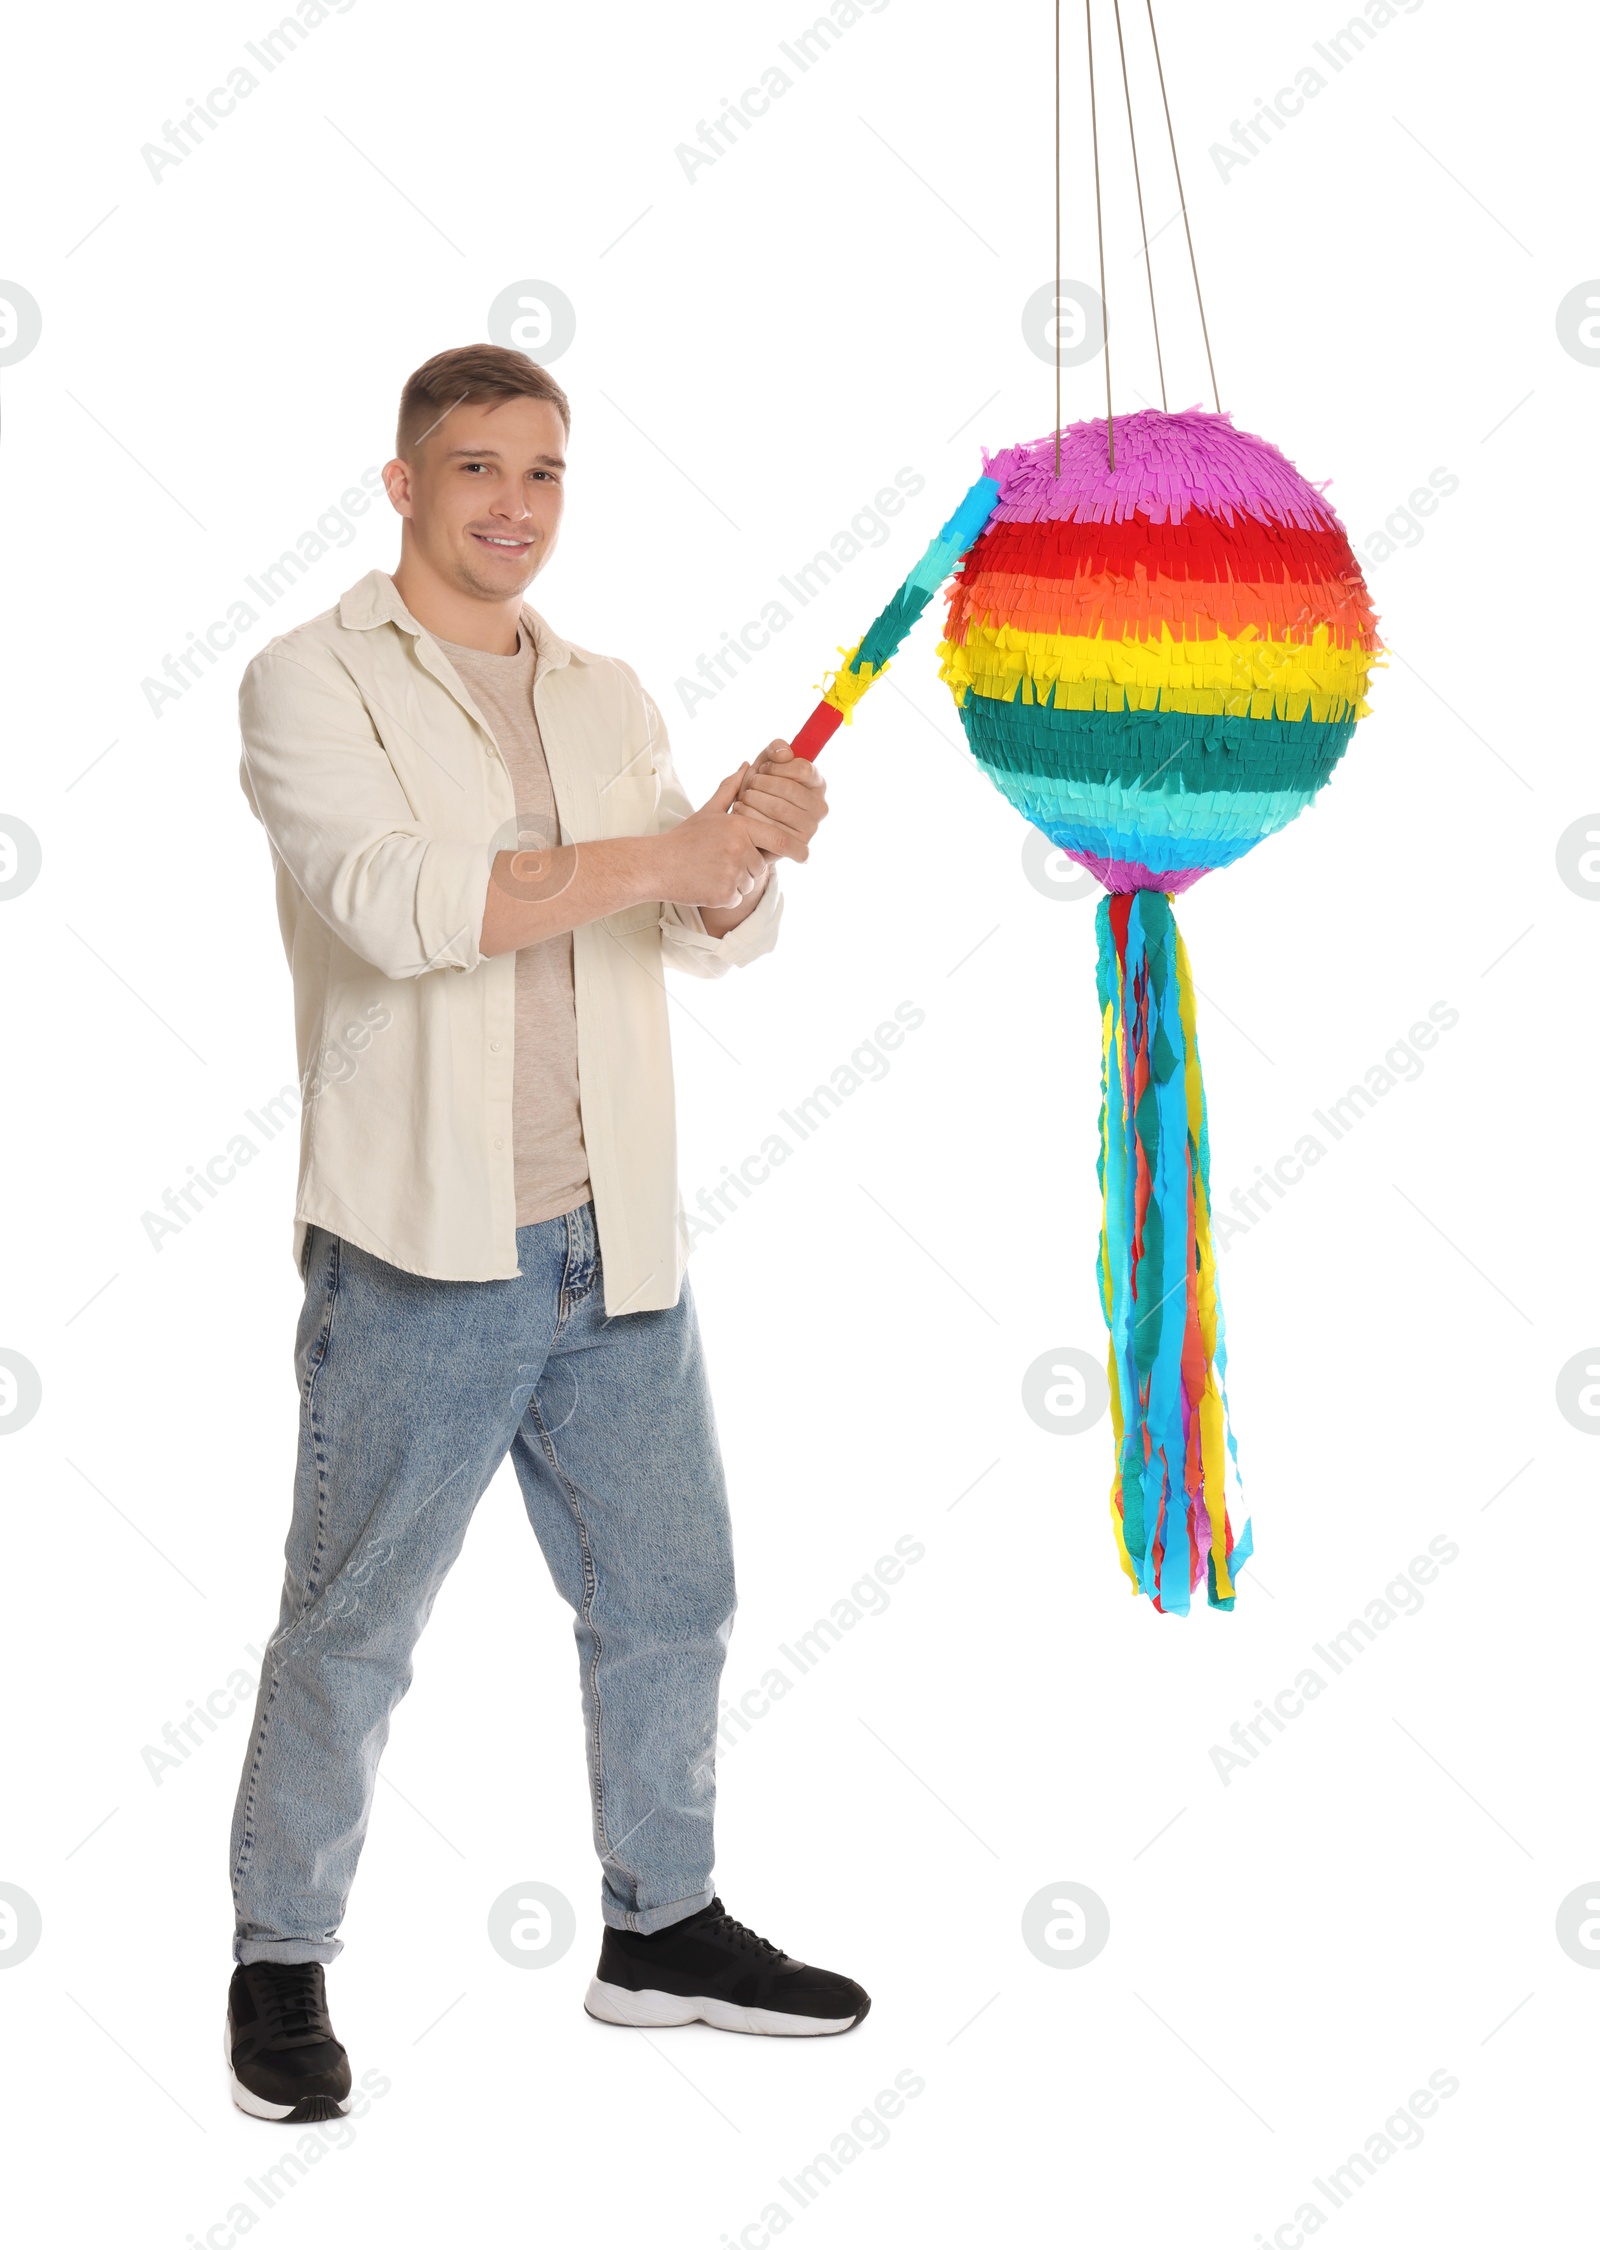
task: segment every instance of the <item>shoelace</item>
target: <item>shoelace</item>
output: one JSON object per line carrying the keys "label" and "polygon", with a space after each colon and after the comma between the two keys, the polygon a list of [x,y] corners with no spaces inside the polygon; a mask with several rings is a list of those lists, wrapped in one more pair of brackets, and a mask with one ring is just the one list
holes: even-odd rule
{"label": "shoelace", "polygon": [[783,1958],[783,1949],[769,1941],[735,1919],[725,1909],[710,1918],[705,1927],[720,1938],[746,1950],[754,1949],[771,1955],[776,1958]]}
{"label": "shoelace", "polygon": [[251,1990],[261,2017],[263,2035],[267,2043],[302,2045],[334,2037],[317,1963],[261,1964],[266,1973],[250,1978]]}

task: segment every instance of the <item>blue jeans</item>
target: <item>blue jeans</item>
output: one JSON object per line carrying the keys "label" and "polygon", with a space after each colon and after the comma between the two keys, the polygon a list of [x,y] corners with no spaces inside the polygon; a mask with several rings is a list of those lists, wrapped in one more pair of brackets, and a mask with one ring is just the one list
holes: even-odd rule
{"label": "blue jeans", "polygon": [[676,1307],[606,1317],[592,1205],[518,1230],[518,1278],[453,1284],[406,1273],[320,1228],[308,1231],[296,1356],[301,1402],[299,1454],[280,1621],[268,1647],[231,1836],[238,1961],[333,1961],[393,1711],[411,1683],[413,1650],[480,1497],[509,1451],[554,1583],[574,1612],[604,1920],[649,1935],[711,1901],[718,1685],[736,1600],[726,1497],[695,1312],[686,1281]]}

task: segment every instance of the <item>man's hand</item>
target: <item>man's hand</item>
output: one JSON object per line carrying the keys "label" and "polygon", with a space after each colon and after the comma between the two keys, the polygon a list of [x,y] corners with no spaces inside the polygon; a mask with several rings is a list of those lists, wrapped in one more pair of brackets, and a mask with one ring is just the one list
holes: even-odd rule
{"label": "man's hand", "polygon": [[769,744],[748,771],[731,811],[743,821],[760,820],[783,833],[785,840],[778,850],[763,844],[766,858],[785,857],[802,863],[808,858],[810,843],[828,810],[825,781],[813,761],[797,757],[787,741],[778,738]]}
{"label": "man's hand", "polygon": [[766,890],[773,863],[781,857],[805,860],[811,837],[828,809],[821,777],[783,741],[774,741],[754,766],[747,762],[726,778],[708,802],[661,834],[496,854],[487,893],[479,949],[486,957],[519,950],[631,906],[655,900],[698,907],[706,934],[720,938],[748,917]]}
{"label": "man's hand", "polygon": [[724,780],[709,801],[650,843],[662,900],[739,915],[764,887],[773,858],[793,855],[788,848],[796,832],[769,817],[764,805],[739,805],[736,818],[732,808],[752,770],[747,762]]}

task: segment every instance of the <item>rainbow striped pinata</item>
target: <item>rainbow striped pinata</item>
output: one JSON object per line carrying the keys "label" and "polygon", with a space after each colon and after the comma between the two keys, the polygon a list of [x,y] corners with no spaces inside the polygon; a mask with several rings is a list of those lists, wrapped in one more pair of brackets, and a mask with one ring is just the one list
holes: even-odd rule
{"label": "rainbow striped pinata", "polygon": [[1232,1606],[1234,1572],[1250,1553],[1249,1524],[1235,1542],[1226,1506],[1225,1346],[1209,1217],[1209,1150],[1190,968],[1169,900],[1294,818],[1330,777],[1359,719],[1377,643],[1372,606],[1342,526],[1327,504],[1276,449],[1216,414],[1147,412],[1118,419],[1113,468],[1103,420],[1078,425],[1055,436],[984,458],[1000,497],[956,578],[940,655],[974,755],[1017,809],[1108,888],[1098,910],[1099,994],[1103,1016],[1100,1291],[1110,1333],[1109,1376],[1117,1458],[1111,1508],[1124,1571],[1160,1609],[1184,1612],[1203,1572],[1212,1606]]}
{"label": "rainbow striped pinata", "polygon": [[975,759],[1021,814],[1107,887],[1097,914],[1102,1040],[1100,1295],[1110,1334],[1109,1377],[1117,1456],[1111,1499],[1120,1555],[1131,1584],[1166,1612],[1186,1613],[1203,1575],[1212,1607],[1233,1607],[1235,1573],[1252,1549],[1248,1522],[1235,1540],[1224,1491],[1234,1452],[1224,1397],[1226,1354],[1210,1227],[1209,1148],[1190,968],[1170,902],[1207,872],[1228,865],[1300,813],[1329,778],[1353,733],[1379,646],[1371,603],[1341,523],[1321,495],[1275,448],[1216,413],[1146,411],[1115,421],[1092,420],[997,454],[895,598],[844,661],[794,747],[812,756],[883,669],[909,624],[959,557],[940,658]]}
{"label": "rainbow striped pinata", "polygon": [[1377,645],[1372,607],[1342,525],[1321,496],[1274,447],[1210,413],[1150,411],[1117,419],[1112,470],[1103,419],[1062,431],[1058,479],[1053,436],[984,459],[1000,495],[953,588],[941,658],[974,754],[1017,809],[1114,892],[1183,892],[1206,872],[1229,864],[1301,811],[1330,776],[1352,735]]}

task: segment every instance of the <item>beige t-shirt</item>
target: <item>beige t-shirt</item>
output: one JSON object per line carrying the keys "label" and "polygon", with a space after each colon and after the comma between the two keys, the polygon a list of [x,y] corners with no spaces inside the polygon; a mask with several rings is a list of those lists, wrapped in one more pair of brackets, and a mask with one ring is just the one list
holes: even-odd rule
{"label": "beige t-shirt", "polygon": [[[516,1220],[519,1227],[563,1214],[590,1200],[589,1175],[581,1123],[571,933],[565,933],[516,952],[513,1114]],[[440,645],[491,728],[513,783],[520,846],[551,847],[560,841],[559,818],[531,698],[537,651],[525,625],[519,624],[517,653],[504,656],[441,641]]]}

